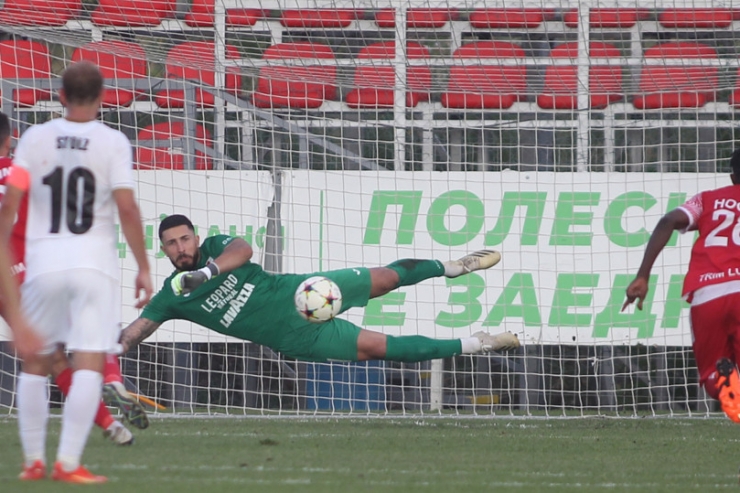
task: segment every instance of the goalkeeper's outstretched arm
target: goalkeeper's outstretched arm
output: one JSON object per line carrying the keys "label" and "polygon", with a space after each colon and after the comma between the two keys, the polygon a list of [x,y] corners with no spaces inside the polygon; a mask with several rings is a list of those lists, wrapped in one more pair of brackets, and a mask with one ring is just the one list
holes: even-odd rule
{"label": "goalkeeper's outstretched arm", "polygon": [[218,266],[220,273],[225,273],[240,267],[250,261],[253,255],[253,250],[250,244],[241,238],[234,238],[224,249],[222,253],[212,261]]}
{"label": "goalkeeper's outstretched arm", "polygon": [[145,318],[139,317],[121,332],[120,343],[122,347],[122,354],[137,346],[145,339],[155,332],[161,324]]}

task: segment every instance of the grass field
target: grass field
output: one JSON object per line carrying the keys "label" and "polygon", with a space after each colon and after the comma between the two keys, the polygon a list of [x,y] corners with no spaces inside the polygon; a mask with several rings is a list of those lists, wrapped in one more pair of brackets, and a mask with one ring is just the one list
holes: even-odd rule
{"label": "grass field", "polygon": [[[97,429],[93,432],[83,460],[94,472],[109,476],[109,484],[87,488],[102,492],[218,492],[446,492],[511,491],[520,492],[627,491],[665,492],[737,490],[740,459],[740,427],[724,419],[680,419],[664,418],[622,419],[592,418],[585,419],[419,418],[383,418],[375,419],[341,418],[274,418],[154,419],[149,429],[137,432],[137,442],[131,447],[116,447],[104,440]],[[16,481],[21,456],[16,419],[0,418],[0,491],[4,493],[79,491],[81,487],[43,481],[31,484]],[[52,457],[58,439],[59,419],[52,419],[48,457]]]}

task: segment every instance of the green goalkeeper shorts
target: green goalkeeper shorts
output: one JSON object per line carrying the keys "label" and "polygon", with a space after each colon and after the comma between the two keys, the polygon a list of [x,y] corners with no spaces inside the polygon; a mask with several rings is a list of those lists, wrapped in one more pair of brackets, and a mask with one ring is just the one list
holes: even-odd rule
{"label": "green goalkeeper shorts", "polygon": [[361,328],[345,319],[334,319],[328,322],[318,324],[307,322],[295,327],[291,327],[285,335],[279,351],[286,356],[306,361],[318,362],[335,361],[356,361],[358,352],[357,347],[357,341]]}
{"label": "green goalkeeper shorts", "polygon": [[[273,344],[267,344],[289,357],[310,361],[325,361],[330,360],[353,361],[357,360],[357,339],[361,328],[344,319],[335,319],[321,324],[317,324],[306,321],[295,312],[295,317],[291,316],[287,327],[281,327],[271,334],[275,339]],[[371,286],[371,278],[369,268],[359,267],[307,274],[282,276],[280,290],[284,290],[292,295],[302,281],[314,276],[324,276],[335,282],[339,287],[342,294],[342,307],[340,313],[354,307],[365,307],[369,301]]]}

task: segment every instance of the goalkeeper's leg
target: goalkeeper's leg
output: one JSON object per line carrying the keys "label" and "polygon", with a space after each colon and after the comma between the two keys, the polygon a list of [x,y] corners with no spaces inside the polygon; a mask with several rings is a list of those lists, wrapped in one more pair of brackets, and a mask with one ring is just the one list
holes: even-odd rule
{"label": "goalkeeper's leg", "polygon": [[467,337],[455,339],[435,339],[423,336],[391,336],[378,332],[362,329],[345,319],[334,319],[317,327],[305,327],[299,332],[294,332],[291,343],[278,349],[288,356],[311,361],[328,361],[332,360],[347,361],[387,360],[401,362],[416,362],[451,357],[461,354],[477,354],[495,351],[506,351],[518,348],[520,344],[516,335],[508,332],[493,335],[483,332],[479,332]]}
{"label": "goalkeeper's leg", "polygon": [[459,259],[442,262],[437,260],[409,259],[398,260],[384,267],[370,269],[371,279],[371,286],[370,299],[384,295],[393,290],[403,286],[415,285],[427,279],[438,277],[454,278],[474,271],[487,269],[499,263],[501,259],[501,254],[493,250],[480,250],[464,256]]}
{"label": "goalkeeper's leg", "polygon": [[435,339],[423,336],[391,336],[377,332],[362,329],[357,338],[357,357],[359,361],[370,360],[384,360],[400,362],[416,362],[451,357],[461,354],[479,354],[483,353],[514,350],[521,346],[516,334],[508,332],[493,334],[478,332],[469,337],[457,339]]}

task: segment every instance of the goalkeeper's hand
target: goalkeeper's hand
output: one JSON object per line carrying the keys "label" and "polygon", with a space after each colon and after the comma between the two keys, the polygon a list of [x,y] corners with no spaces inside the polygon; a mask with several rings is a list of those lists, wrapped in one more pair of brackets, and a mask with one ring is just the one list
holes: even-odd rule
{"label": "goalkeeper's hand", "polygon": [[205,267],[196,271],[179,272],[171,281],[171,287],[175,296],[185,295],[189,294],[201,285],[213,277],[219,274],[218,266],[214,263],[210,263]]}

